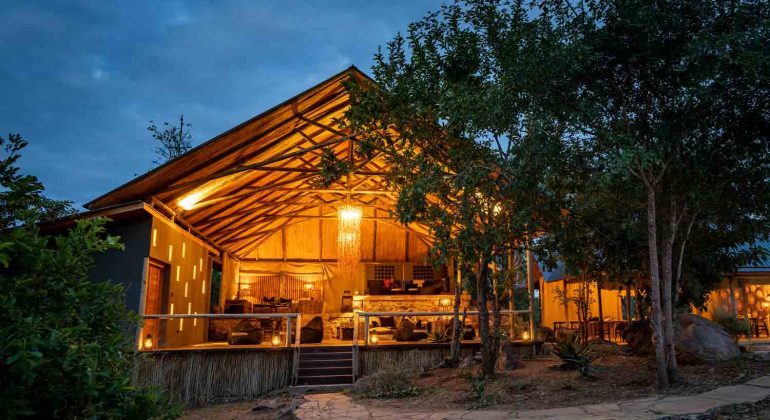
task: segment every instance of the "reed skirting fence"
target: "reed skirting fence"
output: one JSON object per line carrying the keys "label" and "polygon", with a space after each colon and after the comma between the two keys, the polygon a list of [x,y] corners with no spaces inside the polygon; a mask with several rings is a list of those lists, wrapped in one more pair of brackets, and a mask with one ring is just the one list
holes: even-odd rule
{"label": "reed skirting fence", "polygon": [[252,398],[291,384],[292,376],[292,351],[288,349],[262,352],[248,351],[231,351],[159,352],[150,354],[140,360],[135,368],[134,383],[143,386],[154,386],[167,390],[173,398],[184,404],[192,406],[202,405],[214,401]]}
{"label": "reed skirting fence", "polygon": [[[444,358],[448,356],[450,351],[449,346],[445,346],[410,348],[401,348],[395,347],[387,347],[364,349],[360,348],[359,365],[359,376],[365,376],[383,370],[419,370],[425,368],[431,368],[440,364]],[[462,358],[466,356],[475,354],[478,350],[478,346],[467,347],[462,346],[460,356]]]}

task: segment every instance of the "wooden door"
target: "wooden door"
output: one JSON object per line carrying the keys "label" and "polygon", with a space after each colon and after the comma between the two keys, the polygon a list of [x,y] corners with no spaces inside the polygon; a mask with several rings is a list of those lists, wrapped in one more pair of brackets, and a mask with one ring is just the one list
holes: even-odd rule
{"label": "wooden door", "polygon": [[[164,294],[165,267],[156,263],[150,262],[148,268],[144,310],[144,314],[161,314],[163,312],[167,298]],[[147,349],[145,343],[149,337],[152,341],[152,348],[158,348],[161,339],[160,335],[159,320],[155,319],[145,319],[140,343],[143,348]]]}

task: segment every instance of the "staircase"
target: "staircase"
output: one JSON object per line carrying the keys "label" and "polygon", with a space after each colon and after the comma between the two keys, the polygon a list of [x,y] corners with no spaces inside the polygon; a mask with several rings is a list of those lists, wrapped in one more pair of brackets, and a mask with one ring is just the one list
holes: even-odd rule
{"label": "staircase", "polygon": [[352,383],[353,365],[353,355],[351,346],[321,346],[317,347],[302,347],[300,351],[298,373],[296,383],[297,386],[317,385],[344,385]]}

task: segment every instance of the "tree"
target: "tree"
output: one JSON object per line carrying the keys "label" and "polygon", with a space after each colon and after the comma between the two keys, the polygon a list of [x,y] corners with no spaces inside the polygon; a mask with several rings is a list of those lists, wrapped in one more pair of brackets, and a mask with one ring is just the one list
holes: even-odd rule
{"label": "tree", "polygon": [[91,282],[87,274],[93,262],[92,253],[122,247],[118,237],[107,235],[105,229],[106,219],[80,220],[67,234],[51,237],[41,234],[38,224],[70,205],[45,198],[42,185],[34,176],[20,174],[15,164],[26,142],[16,135],[0,140],[6,153],[0,161],[0,208],[4,209],[4,229],[0,230],[0,334],[0,418],[174,418],[178,411],[165,394],[131,385],[131,376],[138,353],[129,333],[140,321],[124,308],[122,287],[105,282]]}
{"label": "tree", "polygon": [[357,153],[367,157],[383,156],[391,166],[386,180],[397,194],[395,214],[401,223],[421,223],[428,227],[434,239],[431,255],[435,262],[456,261],[463,275],[475,289],[479,311],[483,374],[493,373],[497,349],[492,338],[499,332],[490,330],[488,302],[493,294],[491,268],[494,259],[529,246],[530,240],[559,209],[558,200],[547,193],[549,183],[559,181],[551,176],[554,159],[560,153],[559,130],[548,120],[540,120],[533,92],[537,87],[532,81],[539,70],[528,65],[532,55],[541,54],[530,47],[537,40],[549,40],[550,34],[544,22],[530,19],[527,8],[516,2],[454,2],[410,25],[407,37],[398,36],[376,55],[373,70],[376,86],[348,84],[352,99],[345,123],[352,133],[361,133]]}
{"label": "tree", "polygon": [[652,316],[659,387],[665,387],[676,378],[676,359],[673,339],[674,307],[673,294],[677,292],[686,250],[694,232],[726,231],[719,248],[730,248],[768,234],[770,217],[767,204],[770,174],[770,113],[770,54],[768,50],[768,10],[762,2],[748,1],[724,2],[703,0],[689,2],[607,1],[599,0],[575,3],[564,1],[546,2],[545,14],[553,14],[556,29],[565,41],[570,71],[567,76],[551,73],[545,77],[553,81],[552,104],[564,115],[575,135],[582,137],[581,146],[596,158],[616,162],[610,170],[618,176],[629,176],[644,189]]}
{"label": "tree", "polygon": [[184,116],[180,114],[179,126],[171,126],[168,122],[164,122],[162,128],[158,128],[151,119],[150,124],[147,129],[155,140],[160,143],[153,150],[159,158],[152,162],[157,166],[174,159],[192,149],[192,137],[190,132],[191,124],[184,122]]}

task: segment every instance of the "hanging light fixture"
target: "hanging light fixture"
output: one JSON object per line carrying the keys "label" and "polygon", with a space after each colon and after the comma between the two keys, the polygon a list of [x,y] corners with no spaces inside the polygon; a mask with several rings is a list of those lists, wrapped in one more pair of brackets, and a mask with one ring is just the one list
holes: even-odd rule
{"label": "hanging light fixture", "polygon": [[339,267],[345,271],[352,272],[360,261],[361,257],[361,230],[362,208],[349,204],[344,204],[338,210],[338,216],[339,220],[338,227],[337,252],[337,258]]}

